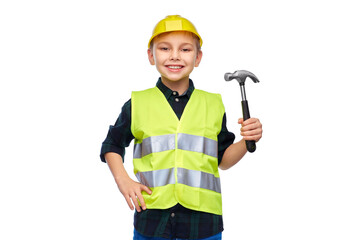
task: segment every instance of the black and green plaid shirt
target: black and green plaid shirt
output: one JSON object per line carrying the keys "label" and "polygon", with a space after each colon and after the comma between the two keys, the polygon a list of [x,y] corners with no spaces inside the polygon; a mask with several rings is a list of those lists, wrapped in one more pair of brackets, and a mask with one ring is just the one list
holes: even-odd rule
{"label": "black and green plaid shirt", "polygon": [[[223,231],[223,223],[222,216],[208,213],[191,210],[178,204],[173,207],[165,210],[153,209],[148,209],[139,213],[135,211],[134,220],[134,227],[140,234],[151,237],[174,238],[196,239],[209,237]],[[105,162],[104,154],[108,152],[114,152],[120,154],[124,160],[125,151],[125,147],[128,147],[134,137],[131,131],[131,99],[125,103],[119,116],[114,126],[110,126],[107,136],[102,145],[100,157],[103,162]],[[173,91],[164,85],[159,77],[159,79],[156,85],[163,93],[179,119],[180,119],[186,105],[194,89],[193,82],[190,80],[189,88],[181,97],[178,92]],[[222,129],[218,136],[218,160],[220,164],[224,151],[233,143],[235,138],[234,134],[228,131],[226,127],[226,116],[224,113]]]}

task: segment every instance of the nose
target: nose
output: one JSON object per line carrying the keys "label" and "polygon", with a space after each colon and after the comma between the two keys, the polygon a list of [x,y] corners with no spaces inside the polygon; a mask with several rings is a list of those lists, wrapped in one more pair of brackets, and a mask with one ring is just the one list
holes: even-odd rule
{"label": "nose", "polygon": [[174,60],[175,61],[180,60],[180,55],[179,51],[175,50],[173,50],[172,52],[171,50],[170,60]]}

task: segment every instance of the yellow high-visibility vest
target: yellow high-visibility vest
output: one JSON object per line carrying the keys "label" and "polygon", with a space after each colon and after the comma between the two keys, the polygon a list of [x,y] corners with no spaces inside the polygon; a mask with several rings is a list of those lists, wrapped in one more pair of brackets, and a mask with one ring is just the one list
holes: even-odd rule
{"label": "yellow high-visibility vest", "polygon": [[133,162],[135,175],[141,183],[149,187],[152,191],[152,195],[142,192],[146,205],[148,209],[167,209],[179,203],[188,209],[222,215],[222,207],[220,179],[218,169],[218,148],[217,137],[221,130],[223,117],[225,111],[220,95],[195,89],[186,106],[180,120],[178,118],[161,91],[157,87],[132,93],[131,102],[131,131],[135,138]]}

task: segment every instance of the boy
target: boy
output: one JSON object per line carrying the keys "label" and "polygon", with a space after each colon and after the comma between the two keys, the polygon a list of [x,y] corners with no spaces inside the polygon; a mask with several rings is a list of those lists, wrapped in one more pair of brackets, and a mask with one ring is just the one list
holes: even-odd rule
{"label": "boy", "polygon": [[[151,65],[155,65],[161,76],[155,87],[144,91],[133,92],[131,98],[123,107],[115,126],[111,126],[101,149],[101,159],[108,164],[120,191],[131,209],[136,209],[134,219],[134,240],[147,239],[221,239],[221,233],[223,229],[220,181],[218,167],[225,170],[237,163],[246,153],[245,140],[259,140],[262,135],[262,125],[258,119],[252,118],[245,121],[239,119],[238,123],[242,124],[241,133],[244,139],[234,144],[235,135],[226,129],[226,116],[220,95],[209,93],[195,89],[192,80],[188,77],[194,68],[199,66],[202,56],[202,39],[191,22],[177,14],[161,20],[155,27],[148,45],[148,58]],[[123,165],[124,150],[130,143],[135,138],[133,161],[135,174],[139,182],[133,181],[128,175]]]}

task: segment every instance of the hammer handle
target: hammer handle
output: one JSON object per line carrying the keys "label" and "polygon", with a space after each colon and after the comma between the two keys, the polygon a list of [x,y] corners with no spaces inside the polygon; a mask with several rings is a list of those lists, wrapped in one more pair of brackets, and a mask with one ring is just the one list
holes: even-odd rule
{"label": "hammer handle", "polygon": [[[242,102],[242,106],[243,116],[244,121],[250,118],[250,114],[247,100],[243,100]],[[245,141],[247,150],[252,153],[253,152],[256,150],[256,145],[254,140],[247,140]]]}

